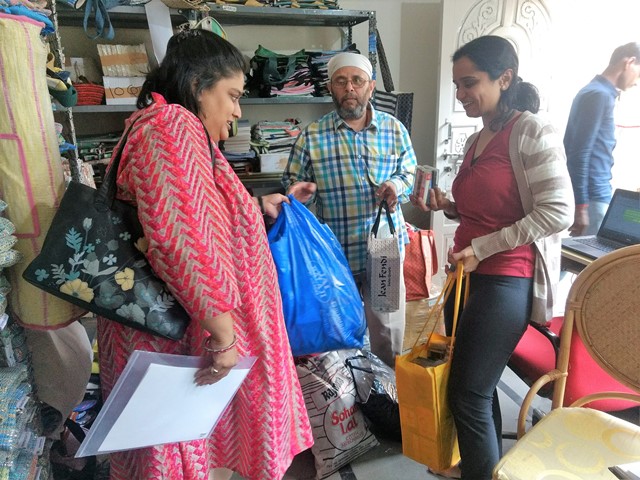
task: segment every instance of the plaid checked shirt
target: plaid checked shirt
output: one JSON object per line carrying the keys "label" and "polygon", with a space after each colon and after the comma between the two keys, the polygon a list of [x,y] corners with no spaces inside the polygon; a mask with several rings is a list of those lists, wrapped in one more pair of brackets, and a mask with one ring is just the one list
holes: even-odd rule
{"label": "plaid checked shirt", "polygon": [[[366,269],[367,239],[377,214],[375,191],[386,180],[394,183],[400,204],[407,202],[412,189],[417,161],[407,130],[394,116],[376,111],[371,106],[372,120],[364,130],[355,133],[333,110],[304,129],[297,139],[284,172],[282,182],[285,189],[297,181],[315,182],[318,188],[315,197],[317,219],[329,226],[341,244],[354,275],[361,273]],[[402,256],[408,237],[400,205],[391,216],[399,236],[399,247]]]}

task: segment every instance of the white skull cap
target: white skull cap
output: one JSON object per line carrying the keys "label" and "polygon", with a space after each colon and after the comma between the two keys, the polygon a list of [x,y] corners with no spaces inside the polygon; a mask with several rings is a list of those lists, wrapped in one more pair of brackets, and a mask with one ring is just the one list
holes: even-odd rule
{"label": "white skull cap", "polygon": [[332,57],[327,64],[329,79],[331,79],[337,70],[344,67],[355,67],[360,69],[367,74],[369,79],[372,79],[373,68],[368,58],[363,55],[349,52],[340,53]]}

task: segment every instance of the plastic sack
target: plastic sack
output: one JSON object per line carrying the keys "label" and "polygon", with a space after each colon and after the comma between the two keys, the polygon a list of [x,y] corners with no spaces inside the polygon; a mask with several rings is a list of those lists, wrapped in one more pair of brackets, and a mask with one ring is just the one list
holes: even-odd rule
{"label": "plastic sack", "polygon": [[294,356],[325,352],[348,348],[362,348],[366,326],[363,304],[345,256],[336,237],[326,224],[321,224],[307,208],[290,195],[291,204],[282,203],[282,211],[268,233],[268,239],[277,271],[283,305],[284,317],[292,351]]}
{"label": "plastic sack", "polygon": [[396,378],[394,370],[370,351],[356,351],[355,355],[346,358],[345,362],[354,380],[356,388],[356,401],[359,405],[360,409],[371,424],[372,430],[377,434],[401,442],[401,427],[396,385]]}

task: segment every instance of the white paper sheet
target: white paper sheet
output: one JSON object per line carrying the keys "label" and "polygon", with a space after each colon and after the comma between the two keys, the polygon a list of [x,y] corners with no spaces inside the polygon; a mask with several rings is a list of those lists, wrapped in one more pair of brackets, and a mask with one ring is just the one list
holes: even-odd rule
{"label": "white paper sheet", "polygon": [[215,384],[206,386],[195,386],[194,375],[200,364],[201,358],[136,351],[132,355],[125,369],[76,454],[79,457],[162,444],[206,438],[213,430],[218,420],[237,391],[255,361],[255,357],[241,359],[229,375]]}

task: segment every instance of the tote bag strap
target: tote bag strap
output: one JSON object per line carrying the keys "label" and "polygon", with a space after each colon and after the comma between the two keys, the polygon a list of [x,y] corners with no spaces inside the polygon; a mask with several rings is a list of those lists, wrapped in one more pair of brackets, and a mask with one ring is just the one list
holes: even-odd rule
{"label": "tote bag strap", "polygon": [[385,210],[389,227],[389,230],[392,235],[395,235],[395,228],[393,222],[392,216],[391,216],[387,202],[383,199],[380,204],[378,210],[377,216],[373,226],[371,232],[374,236],[377,236],[378,231],[381,219],[381,214],[383,209]]}
{"label": "tote bag strap", "polygon": [[395,89],[387,59],[385,53],[380,34],[376,27],[376,48],[380,65],[380,68],[383,81],[384,88],[386,92],[391,92]]}
{"label": "tote bag strap", "polygon": [[[436,300],[434,307],[430,309],[426,320],[411,349],[411,355],[414,356],[418,353],[418,344],[428,324],[435,318],[439,317],[450,294],[455,289],[454,321],[453,323],[452,334],[450,338],[450,346],[453,347],[456,331],[462,295],[462,281],[465,279],[465,286],[464,298],[462,304],[466,303],[468,297],[470,284],[470,279],[468,275],[464,277],[463,266],[462,262],[458,262],[454,271],[450,271],[442,289]],[[431,341],[438,322],[434,320],[432,329],[427,340],[427,346]]]}

